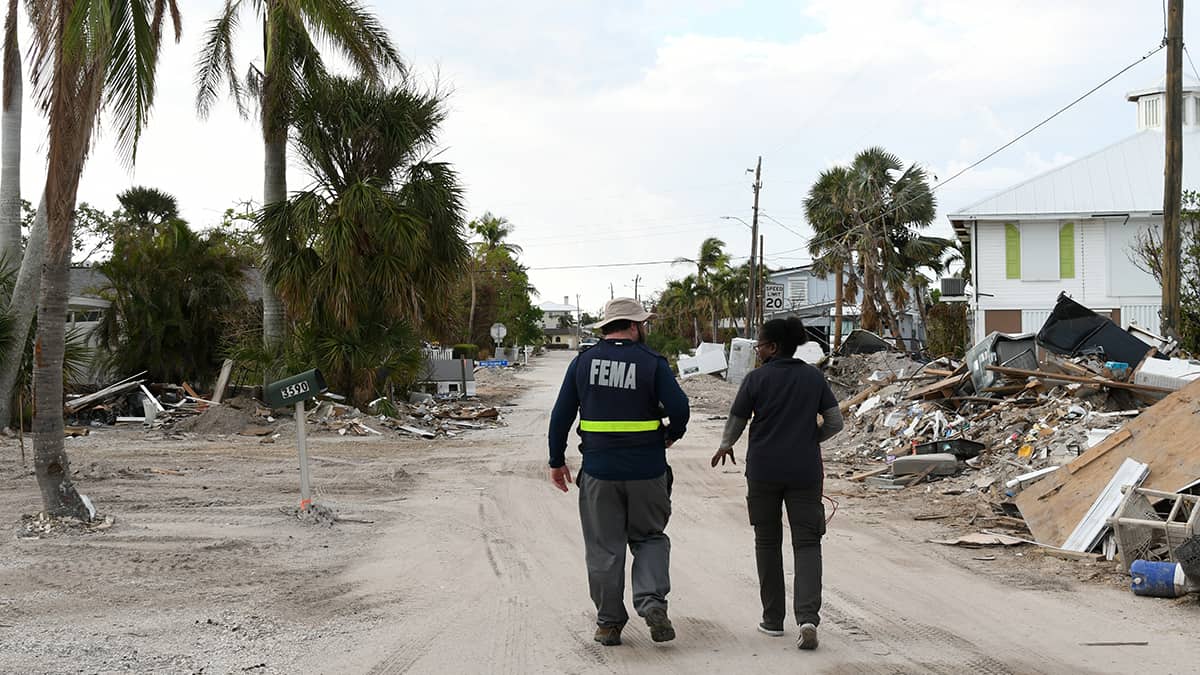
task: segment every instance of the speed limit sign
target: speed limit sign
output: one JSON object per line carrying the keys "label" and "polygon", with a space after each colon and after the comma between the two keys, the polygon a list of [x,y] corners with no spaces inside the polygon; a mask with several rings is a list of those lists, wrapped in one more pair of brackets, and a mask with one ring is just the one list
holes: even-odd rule
{"label": "speed limit sign", "polygon": [[780,284],[771,284],[769,283],[764,285],[764,290],[763,309],[765,313],[769,313],[780,312],[784,310],[784,285]]}

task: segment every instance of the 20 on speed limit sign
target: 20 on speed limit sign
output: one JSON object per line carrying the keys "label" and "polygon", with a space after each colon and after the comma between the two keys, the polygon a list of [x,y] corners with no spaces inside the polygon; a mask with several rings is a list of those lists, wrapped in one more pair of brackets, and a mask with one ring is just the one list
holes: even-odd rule
{"label": "20 on speed limit sign", "polygon": [[780,284],[771,284],[769,283],[764,285],[764,290],[763,309],[765,313],[780,312],[784,310],[784,285]]}

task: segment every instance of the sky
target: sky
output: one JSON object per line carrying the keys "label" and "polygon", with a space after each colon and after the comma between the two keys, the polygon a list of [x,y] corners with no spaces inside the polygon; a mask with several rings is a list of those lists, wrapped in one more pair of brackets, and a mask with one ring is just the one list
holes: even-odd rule
{"label": "sky", "polygon": [[[369,1],[419,82],[449,89],[449,116],[442,129],[439,158],[455,164],[465,188],[469,218],[488,211],[509,219],[540,301],[576,303],[595,315],[611,294],[648,297],[691,270],[687,264],[642,264],[694,256],[705,237],[720,237],[736,263],[749,257],[751,220],[753,165],[762,156],[761,226],[768,265],[777,269],[807,263],[803,197],[820,171],[849,161],[861,149],[877,145],[945,180],[1159,46],[1165,29],[1162,7],[1155,1],[814,0],[810,2],[709,0],[554,0],[407,2]],[[116,194],[134,184],[170,191],[194,227],[211,226],[238,201],[261,200],[263,151],[257,125],[223,102],[204,120],[195,114],[194,64],[204,30],[223,4],[215,0],[192,0],[184,5],[184,39],[164,52],[154,112],[132,170],[114,147],[114,135],[102,129],[80,185],[80,200],[105,209],[117,208]],[[1014,146],[937,190],[939,216],[927,232],[950,237],[947,213],[1135,133],[1134,105],[1123,94],[1159,82],[1166,66],[1160,51]],[[40,111],[26,103],[23,148],[23,197],[36,203],[45,176],[46,129]],[[260,59],[252,16],[245,15],[237,57],[243,71]],[[301,190],[309,183],[302,166],[292,165],[288,188]],[[1200,29],[1200,13],[1185,15],[1185,38]]]}

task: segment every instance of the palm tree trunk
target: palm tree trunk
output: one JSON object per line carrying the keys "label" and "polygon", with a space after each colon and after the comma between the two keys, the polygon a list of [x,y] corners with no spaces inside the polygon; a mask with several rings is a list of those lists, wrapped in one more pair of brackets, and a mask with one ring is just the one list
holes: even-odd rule
{"label": "palm tree trunk", "polygon": [[100,89],[105,74],[98,68],[86,70],[77,62],[60,54],[55,65],[53,93],[49,110],[49,136],[48,171],[44,195],[47,233],[38,312],[38,332],[35,347],[34,378],[35,403],[34,432],[34,466],[46,513],[54,515],[71,515],[87,521],[92,515],[70,480],[70,467],[64,444],[63,391],[63,366],[70,257],[72,250],[72,229],[79,182],[100,106]]}
{"label": "palm tree trunk", "polygon": [[474,268],[473,264],[468,271],[470,279],[471,295],[469,317],[467,327],[467,336],[464,342],[471,343],[473,336],[477,299],[477,289]]}
{"label": "palm tree trunk", "polygon": [[8,310],[14,329],[12,341],[0,357],[0,427],[7,428],[12,420],[12,406],[15,384],[19,375],[29,332],[39,296],[41,284],[41,274],[47,238],[47,211],[44,197],[34,219],[26,250],[19,270]]}
{"label": "palm tree trunk", "polygon": [[9,0],[4,39],[2,112],[0,116],[0,207],[0,261],[14,268],[21,253],[21,214],[20,175],[23,92],[21,61],[16,29],[17,13],[17,0]]}
{"label": "palm tree trunk", "polygon": [[[285,200],[287,195],[286,172],[286,131],[280,134],[265,134],[264,191],[264,207]],[[264,276],[262,292],[263,304],[263,333],[264,345],[269,349],[277,347],[284,338],[284,307],[273,285],[266,281]],[[264,109],[264,118],[267,113]]]}
{"label": "palm tree trunk", "polygon": [[836,351],[840,347],[842,336],[843,316],[844,294],[844,270],[840,265],[835,275],[835,314],[834,319],[835,323],[832,349]]}
{"label": "palm tree trunk", "polygon": [[[281,51],[282,36],[272,28],[276,25],[275,16],[280,10],[276,0],[267,3],[264,27],[264,78],[261,97],[261,120],[264,143],[264,207],[287,200],[287,125],[280,109],[280,93],[279,88],[282,84],[279,70],[284,63]],[[285,309],[273,285],[263,278],[263,334],[264,346],[269,350],[276,348],[284,338]]]}
{"label": "palm tree trunk", "polygon": [[[927,328],[927,309],[924,301],[925,297],[924,290],[919,283],[913,283],[914,296],[917,306],[921,329],[926,332],[922,340],[923,344],[928,341]],[[920,337],[920,333],[914,329],[914,337]]]}

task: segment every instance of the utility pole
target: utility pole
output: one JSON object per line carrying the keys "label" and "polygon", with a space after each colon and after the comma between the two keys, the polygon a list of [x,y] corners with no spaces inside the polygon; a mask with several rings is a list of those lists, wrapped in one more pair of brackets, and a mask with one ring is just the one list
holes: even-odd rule
{"label": "utility pole", "polygon": [[615,293],[614,288],[612,282],[610,282],[610,300],[615,298]]}
{"label": "utility pole", "polygon": [[1167,50],[1167,64],[1165,102],[1165,155],[1162,248],[1162,333],[1169,337],[1177,337],[1181,320],[1180,297],[1180,277],[1181,237],[1180,233],[1182,178],[1182,124],[1183,120],[1182,93],[1183,0],[1169,0],[1168,5],[1166,46]]}
{"label": "utility pole", "polygon": [[[761,283],[766,284],[765,272],[766,268],[765,263],[765,242],[764,235],[759,234],[759,242],[758,251],[759,264],[758,271],[758,278]],[[761,298],[758,304],[758,319],[757,330],[761,331],[761,328],[765,318],[765,308]],[[765,285],[759,295],[765,294]]]}
{"label": "utility pole", "polygon": [[758,235],[759,197],[761,189],[761,157],[759,155],[755,171],[755,181],[753,185],[754,197],[752,223],[752,245],[748,269],[750,274],[749,293],[747,313],[747,325],[748,337],[757,338],[756,320],[758,315],[758,296],[760,292],[758,286],[757,262],[758,254]]}
{"label": "utility pole", "polygon": [[635,276],[634,283],[634,290],[635,294],[634,296],[636,300],[640,301],[640,296],[638,291],[640,279],[641,279],[640,274]]}
{"label": "utility pole", "polygon": [[581,339],[581,319],[580,296],[577,292],[576,299],[576,347],[579,346]]}

